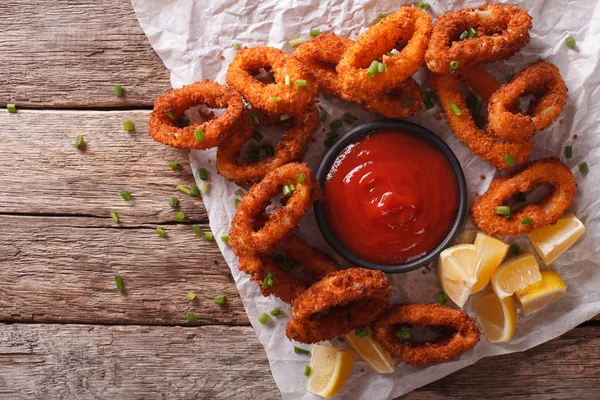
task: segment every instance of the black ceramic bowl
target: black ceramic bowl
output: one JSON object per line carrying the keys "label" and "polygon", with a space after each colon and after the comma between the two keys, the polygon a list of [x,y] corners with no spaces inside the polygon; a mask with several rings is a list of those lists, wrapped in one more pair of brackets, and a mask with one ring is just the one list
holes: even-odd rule
{"label": "black ceramic bowl", "polygon": [[397,265],[384,265],[371,262],[358,257],[347,249],[338,239],[329,225],[325,212],[325,208],[323,202],[316,202],[314,208],[316,219],[319,227],[326,240],[335,251],[352,264],[367,268],[380,270],[386,273],[398,273],[407,272],[422,267],[437,258],[441,251],[450,245],[461,227],[466,213],[467,201],[466,181],[462,169],[458,160],[446,143],[435,134],[422,126],[402,120],[385,119],[369,122],[355,127],[338,140],[325,155],[316,173],[316,178],[321,186],[324,187],[327,175],[333,163],[341,152],[350,144],[356,141],[361,137],[380,130],[392,130],[408,132],[436,147],[448,160],[453,170],[457,180],[459,196],[458,211],[454,222],[449,232],[443,241],[430,252],[422,257],[406,263]]}

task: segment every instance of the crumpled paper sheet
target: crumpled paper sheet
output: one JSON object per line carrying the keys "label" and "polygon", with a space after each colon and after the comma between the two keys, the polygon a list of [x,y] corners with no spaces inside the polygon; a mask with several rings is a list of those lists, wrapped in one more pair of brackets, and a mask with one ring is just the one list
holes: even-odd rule
{"label": "crumpled paper sheet", "polygon": [[[529,0],[512,2],[527,9],[534,18],[530,44],[509,60],[489,65],[489,69],[500,82],[505,82],[505,75],[519,71],[540,57],[559,66],[569,90],[568,102],[559,122],[535,136],[535,149],[531,159],[550,156],[561,157],[564,144],[573,144],[574,157],[568,161],[577,179],[579,192],[571,209],[588,227],[584,238],[552,265],[544,268],[557,269],[568,285],[567,293],[559,302],[530,317],[520,316],[514,338],[506,344],[489,344],[484,336],[474,349],[451,362],[420,368],[398,363],[393,375],[377,375],[357,356],[351,377],[336,399],[385,399],[394,398],[474,363],[483,357],[526,350],[558,336],[600,313],[600,269],[598,265],[600,226],[600,136],[599,127],[600,93],[600,1]],[[173,88],[207,78],[223,83],[228,65],[236,54],[231,44],[238,42],[245,46],[268,45],[292,52],[286,41],[299,36],[307,38],[309,29],[315,27],[354,39],[381,13],[391,13],[409,1],[371,0],[253,0],[132,0],[136,14],[152,45],[170,71]],[[285,323],[290,313],[289,307],[274,297],[264,298],[246,274],[238,272],[236,258],[229,247],[216,240],[232,272],[250,320],[260,341],[264,345],[274,378],[284,399],[312,399],[317,397],[305,391],[304,366],[309,363],[309,356],[294,354],[292,343],[284,336]],[[215,149],[207,151],[192,151],[190,155],[197,182],[197,167],[202,166],[209,171],[212,191],[203,198],[216,239],[227,233],[233,216],[236,185],[218,175],[214,166],[216,153]],[[458,156],[467,178],[471,203],[476,193],[483,193],[497,172],[488,164],[472,154],[467,147],[458,141],[441,116],[440,106],[409,119],[425,126],[443,138]],[[434,265],[405,274],[389,276],[393,286],[393,302],[435,302],[439,289]],[[336,100],[328,101],[321,99],[321,104],[330,114],[329,122],[349,112],[359,117],[359,122],[380,118],[355,105]],[[320,235],[313,216],[310,212],[304,219],[299,235],[307,242],[334,255]],[[458,8],[482,6],[482,1],[430,1],[432,18]],[[310,147],[305,159],[312,168],[316,168],[325,150],[323,144],[325,124],[314,134],[317,139]],[[278,307],[287,315],[272,318],[265,326],[257,322],[258,315]],[[506,239],[535,254],[525,235]],[[476,232],[472,222],[468,221],[460,241],[472,241]],[[576,167],[585,160],[591,168],[589,174],[583,177]],[[576,50],[569,50],[563,43],[568,36],[576,37]],[[425,80],[421,70],[416,76],[420,83]]]}

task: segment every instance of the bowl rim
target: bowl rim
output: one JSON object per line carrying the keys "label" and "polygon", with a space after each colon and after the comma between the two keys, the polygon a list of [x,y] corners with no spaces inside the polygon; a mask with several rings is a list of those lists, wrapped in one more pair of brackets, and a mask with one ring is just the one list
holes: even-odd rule
{"label": "bowl rim", "polygon": [[341,256],[352,264],[366,268],[380,270],[386,273],[405,273],[422,267],[433,261],[443,250],[449,246],[462,228],[467,210],[467,187],[464,173],[457,157],[444,140],[428,129],[420,125],[408,121],[395,119],[383,119],[364,123],[353,128],[336,141],[332,147],[325,154],[320,163],[314,179],[319,182],[320,187],[324,188],[325,182],[332,165],[342,151],[349,145],[354,142],[360,137],[385,129],[407,132],[433,145],[444,155],[449,162],[457,180],[459,201],[457,213],[453,225],[444,239],[430,252],[421,257],[406,263],[393,265],[378,264],[358,257],[346,248],[338,239],[329,225],[325,213],[324,202],[315,202],[313,207],[316,220],[320,230],[329,245]]}

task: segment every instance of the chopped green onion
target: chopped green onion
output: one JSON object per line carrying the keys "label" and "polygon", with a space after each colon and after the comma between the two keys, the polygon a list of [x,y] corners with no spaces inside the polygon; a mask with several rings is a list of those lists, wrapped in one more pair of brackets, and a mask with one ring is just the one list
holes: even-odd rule
{"label": "chopped green onion", "polygon": [[203,142],[205,140],[204,136],[203,131],[201,128],[197,128],[199,129],[194,130],[194,135],[197,143]]}
{"label": "chopped green onion", "polygon": [[280,119],[281,121],[285,121],[289,119],[290,118],[288,114],[286,113],[280,115]]}
{"label": "chopped green onion", "polygon": [[187,322],[192,323],[198,321],[198,319],[196,315],[192,313],[191,313],[186,316],[186,318]]}
{"label": "chopped green onion", "polygon": [[312,37],[316,37],[320,35],[321,33],[320,29],[316,28],[314,28],[309,31],[309,35]]}
{"label": "chopped green onion", "polygon": [[280,100],[280,98],[276,96],[272,96],[274,97],[271,97],[271,100],[276,103],[278,103]]}
{"label": "chopped green onion", "polygon": [[510,216],[511,214],[511,210],[510,206],[496,206],[494,210],[497,215]]}
{"label": "chopped green onion", "polygon": [[294,346],[294,352],[297,354],[310,354],[310,351],[305,349]]}
{"label": "chopped green onion", "polygon": [[176,197],[172,196],[169,199],[169,205],[173,208],[177,208],[179,205],[179,201]]}
{"label": "chopped green onion", "polygon": [[440,291],[437,295],[437,302],[442,305],[446,303],[448,300],[448,296],[446,292]]}
{"label": "chopped green onion", "polygon": [[221,238],[222,242],[227,243],[228,243],[229,239],[229,235],[225,235],[221,236]]}
{"label": "chopped green onion", "polygon": [[358,337],[364,337],[368,336],[369,331],[365,328],[359,328],[355,329],[355,335]]}
{"label": "chopped green onion", "polygon": [[349,113],[345,113],[342,118],[343,121],[349,124],[354,124],[356,121],[357,119],[358,118],[353,115]]}
{"label": "chopped green onion", "polygon": [[411,98],[407,98],[403,101],[402,106],[405,107],[410,107],[413,102],[413,99]]}
{"label": "chopped green onion", "polygon": [[275,156],[274,155],[274,148],[272,145],[268,144],[267,144],[262,147],[265,152],[265,154],[269,157]]}
{"label": "chopped green onion", "polygon": [[322,110],[320,114],[320,118],[319,118],[321,122],[325,122],[327,118],[328,114],[326,110]]}
{"label": "chopped green onion", "polygon": [[298,87],[303,87],[307,86],[307,81],[305,80],[296,80],[295,82],[295,86]]}
{"label": "chopped green onion", "polygon": [[77,149],[81,149],[85,147],[85,145],[84,136],[80,135],[79,135],[76,137],[75,146]]}
{"label": "chopped green onion", "polygon": [[296,39],[289,40],[288,43],[292,48],[294,48],[298,46],[304,42],[304,40],[300,38],[294,38]]}
{"label": "chopped green onion", "polygon": [[391,58],[392,57],[396,54],[392,52],[388,52],[386,55],[386,56]]}
{"label": "chopped green onion", "polygon": [[262,285],[262,289],[267,289],[271,287],[273,283],[273,277],[272,273],[270,278],[269,275],[268,275],[264,277]]}
{"label": "chopped green onion", "polygon": [[128,121],[124,121],[123,124],[124,131],[129,132],[133,131],[134,130],[134,126],[132,121],[130,120],[126,120]]}
{"label": "chopped green onion", "polygon": [[247,151],[250,156],[258,158],[260,150],[260,147],[253,144],[252,144],[248,147]]}
{"label": "chopped green onion", "polygon": [[566,39],[565,43],[567,47],[571,49],[575,48],[576,44],[576,40],[572,37],[570,37]]}
{"label": "chopped green onion", "polygon": [[338,130],[334,130],[327,133],[327,139],[331,141],[335,141],[339,136],[339,135],[337,131]]}
{"label": "chopped green onion", "polygon": [[114,222],[117,223],[119,222],[119,218],[116,212],[112,210],[110,211],[110,215]]}
{"label": "chopped green onion", "polygon": [[258,125],[260,121],[259,120],[257,113],[255,111],[251,111],[250,114],[252,124],[257,125]]}
{"label": "chopped green onion", "polygon": [[582,174],[584,175],[588,173],[589,171],[588,163],[584,162],[579,165],[579,169],[581,173]]}
{"label": "chopped green onion", "polygon": [[299,184],[301,184],[305,182],[305,179],[306,177],[304,173],[300,173],[298,177],[297,182]]}
{"label": "chopped green onion", "polygon": [[426,11],[430,9],[431,7],[428,3],[424,2],[419,2],[418,5],[419,8]]}
{"label": "chopped green onion", "polygon": [[449,63],[450,71],[450,73],[455,73],[458,68],[459,68],[461,62],[454,60]]}
{"label": "chopped green onion", "polygon": [[469,32],[467,31],[463,31],[459,37],[459,41],[465,40],[465,39],[469,38]]}
{"label": "chopped green onion", "polygon": [[132,196],[130,192],[126,190],[125,190],[121,192],[121,197],[126,201],[130,201],[132,198]]}
{"label": "chopped green onion", "polygon": [[114,278],[117,290],[121,292],[124,292],[124,287],[122,279],[120,275],[116,275]]}
{"label": "chopped green onion", "polygon": [[401,328],[395,331],[395,336],[401,340],[404,341],[409,340],[411,336],[410,327],[406,326],[402,326]]}
{"label": "chopped green onion", "polygon": [[172,169],[176,169],[180,168],[180,163],[176,161],[172,161],[168,163],[168,167]]}
{"label": "chopped green onion", "polygon": [[452,102],[452,103],[449,104],[449,106],[451,110],[454,114],[454,115],[458,116],[462,115],[462,111],[461,110],[458,106],[457,104]]}
{"label": "chopped green onion", "polygon": [[572,158],[573,154],[573,149],[572,145],[567,145],[566,147],[565,145],[564,151],[565,157],[568,159]]}
{"label": "chopped green onion", "polygon": [[210,184],[208,182],[204,182],[201,188],[200,187],[200,192],[204,194],[208,194],[210,191]]}
{"label": "chopped green onion", "polygon": [[379,14],[377,18],[376,22],[382,22],[380,21],[386,17],[386,14]]}
{"label": "chopped green onion", "polygon": [[158,235],[162,237],[166,237],[167,234],[165,230],[159,227],[157,227],[155,231]]}
{"label": "chopped green onion", "polygon": [[201,167],[201,168],[198,169],[198,174],[200,179],[203,180],[207,180],[208,178],[208,174],[206,169]]}
{"label": "chopped green onion", "polygon": [[217,305],[224,305],[226,301],[226,296],[224,295],[219,295],[214,298],[214,303]]}
{"label": "chopped green onion", "polygon": [[307,365],[306,367],[305,365],[304,375],[308,377],[309,376],[310,376],[311,371],[311,367]]}
{"label": "chopped green onion", "polygon": [[204,235],[204,239],[210,241],[214,240],[214,237],[212,233],[210,232],[205,232]]}
{"label": "chopped green onion", "polygon": [[260,142],[263,138],[263,136],[260,132],[256,131],[253,134],[253,138],[256,142]]}
{"label": "chopped green onion", "polygon": [[191,190],[189,189],[185,186],[181,184],[179,184],[176,186],[177,190],[178,190],[188,195],[191,195]]}
{"label": "chopped green onion", "polygon": [[264,325],[269,319],[269,315],[263,312],[259,317],[258,320],[260,323]]}
{"label": "chopped green onion", "polygon": [[516,162],[514,158],[511,154],[506,154],[503,159],[506,165],[510,168],[514,167],[516,164]]}
{"label": "chopped green onion", "polygon": [[510,248],[513,254],[516,256],[522,253],[518,245],[516,244],[514,244],[510,246]]}
{"label": "chopped green onion", "polygon": [[241,45],[239,42],[234,42],[233,44],[233,48],[236,50],[240,50],[242,46]]}
{"label": "chopped green onion", "polygon": [[378,69],[379,61],[375,60],[374,59],[368,68],[366,73],[367,77],[372,78],[373,78],[378,71]]}
{"label": "chopped green onion", "polygon": [[378,62],[378,73],[384,73],[386,70],[386,64]]}
{"label": "chopped green onion", "polygon": [[175,118],[175,116],[173,112],[171,111],[167,111],[166,113],[167,117],[171,120],[174,120]]}
{"label": "chopped green onion", "polygon": [[287,87],[291,86],[291,80],[290,76],[287,76],[286,74],[285,79],[285,86],[289,86]]}
{"label": "chopped green onion", "polygon": [[241,200],[237,199],[235,199],[234,204],[235,209],[237,209],[239,205],[241,202]]}
{"label": "chopped green onion", "polygon": [[476,38],[477,36],[477,32],[473,27],[469,27],[468,30],[469,38]]}
{"label": "chopped green onion", "polygon": [[186,219],[187,217],[187,216],[183,211],[179,211],[176,215],[175,220],[180,222]]}
{"label": "chopped green onion", "polygon": [[338,129],[343,126],[343,123],[341,119],[337,119],[329,123],[329,125],[330,129],[334,130]]}
{"label": "chopped green onion", "polygon": [[288,185],[284,185],[282,190],[283,192],[284,197],[286,197],[292,194],[295,189],[295,186],[290,184],[286,184]]}
{"label": "chopped green onion", "polygon": [[190,195],[193,196],[199,196],[200,192],[200,191],[197,185],[193,184],[191,184]]}
{"label": "chopped green onion", "polygon": [[424,100],[424,104],[427,109],[430,109],[434,107],[434,103],[438,100],[438,96],[432,91],[426,91],[424,94],[425,98]]}
{"label": "chopped green onion", "polygon": [[7,111],[10,113],[16,113],[17,111],[16,105],[14,104],[7,104]]}
{"label": "chopped green onion", "polygon": [[239,188],[233,193],[237,196],[243,197],[245,194],[244,190],[243,190],[240,188]]}
{"label": "chopped green onion", "polygon": [[120,85],[115,85],[113,89],[114,89],[114,95],[117,97],[121,97],[123,93],[123,87]]}
{"label": "chopped green onion", "polygon": [[203,235],[203,233],[201,229],[198,225],[194,225],[192,229],[194,233],[195,233],[197,237],[199,237]]}
{"label": "chopped green onion", "polygon": [[521,223],[523,226],[527,226],[531,224],[533,222],[531,218],[530,217],[526,217],[522,219]]}
{"label": "chopped green onion", "polygon": [[273,316],[276,316],[282,314],[283,312],[278,308],[276,308],[274,309],[269,313]]}
{"label": "chopped green onion", "polygon": [[196,295],[193,291],[189,291],[191,292],[188,292],[186,296],[189,301],[193,301],[196,297]]}

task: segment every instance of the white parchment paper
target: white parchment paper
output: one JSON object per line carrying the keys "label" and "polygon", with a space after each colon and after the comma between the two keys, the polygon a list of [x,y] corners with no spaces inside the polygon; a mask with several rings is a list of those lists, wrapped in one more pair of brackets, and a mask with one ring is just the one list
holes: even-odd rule
{"label": "white parchment paper", "polygon": [[[529,0],[511,2],[528,10],[534,18],[530,44],[511,59],[487,67],[501,83],[505,81],[505,75],[519,71],[540,57],[559,66],[569,90],[568,102],[558,122],[535,136],[535,149],[531,159],[550,156],[561,157],[564,144],[573,144],[574,157],[568,161],[578,181],[579,192],[571,209],[588,227],[584,238],[551,266],[540,266],[558,270],[568,285],[565,297],[545,310],[526,318],[520,315],[515,337],[507,344],[489,344],[484,337],[474,350],[451,362],[420,368],[398,363],[393,375],[376,375],[358,356],[350,380],[336,397],[342,399],[387,399],[396,397],[474,363],[483,357],[525,350],[561,335],[600,312],[600,270],[598,265],[600,226],[600,145],[599,115],[600,49],[600,1]],[[170,71],[173,88],[207,78],[223,83],[227,68],[236,53],[231,44],[238,42],[245,46],[268,45],[292,52],[286,41],[296,37],[308,38],[308,29],[315,27],[354,39],[381,13],[391,13],[410,1],[372,0],[132,0],[136,14],[152,45]],[[305,391],[304,366],[309,363],[309,356],[294,354],[293,346],[283,334],[290,307],[273,297],[264,298],[256,285],[237,269],[237,259],[224,243],[217,241],[234,277],[250,320],[260,341],[264,345],[274,378],[284,399],[311,399],[317,397]],[[236,185],[220,177],[214,168],[215,150],[191,152],[190,156],[198,182],[197,167],[202,166],[209,170],[212,192],[202,197],[209,214],[211,228],[217,238],[227,233],[233,216]],[[466,174],[471,203],[477,193],[483,193],[497,172],[490,165],[473,155],[451,132],[438,106],[411,120],[427,127],[444,139],[456,153]],[[435,302],[439,289],[434,264],[428,268],[389,277],[393,285],[393,302]],[[337,100],[321,101],[321,105],[331,114],[328,122],[350,111],[363,122],[377,117],[357,106]],[[300,236],[309,243],[335,255],[320,236],[313,215],[309,214],[303,221]],[[484,1],[430,1],[432,17],[453,9],[482,6]],[[305,160],[315,169],[324,151],[324,124],[317,130]],[[265,326],[257,322],[259,314],[280,307],[287,315],[272,318]],[[460,241],[471,241],[476,231],[469,220]],[[506,240],[535,253],[524,236]],[[576,167],[585,160],[591,168],[589,174],[583,177]],[[563,43],[571,35],[577,40],[577,48],[571,51]],[[423,82],[423,73],[416,74],[418,82]]]}

